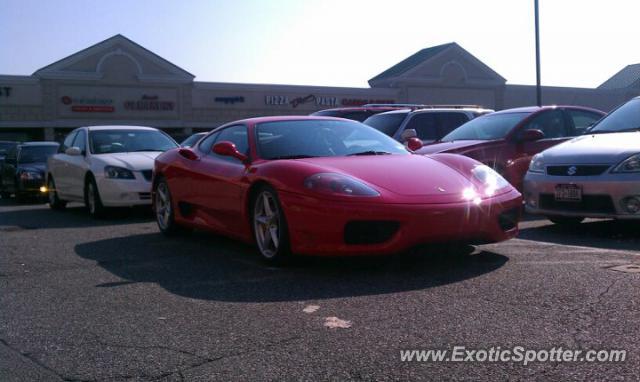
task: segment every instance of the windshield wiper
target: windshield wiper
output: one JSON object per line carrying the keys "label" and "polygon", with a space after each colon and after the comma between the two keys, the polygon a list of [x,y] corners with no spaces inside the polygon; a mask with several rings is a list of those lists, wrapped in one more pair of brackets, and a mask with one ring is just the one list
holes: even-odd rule
{"label": "windshield wiper", "polygon": [[296,159],[313,158],[318,156],[307,155],[301,154],[297,154],[299,155],[287,155],[279,156],[268,158],[266,158],[270,160],[287,159]]}
{"label": "windshield wiper", "polygon": [[392,153],[384,151],[380,151],[368,150],[370,151],[365,151],[348,154],[347,156],[356,156],[375,155],[389,155]]}
{"label": "windshield wiper", "polygon": [[145,149],[140,149],[127,151],[130,152],[137,152],[154,151],[164,151],[164,150],[149,148]]}
{"label": "windshield wiper", "polygon": [[596,131],[588,132],[585,134],[597,134],[616,133],[625,132],[640,131],[640,127],[633,127],[635,128],[631,128],[619,130],[608,130]]}

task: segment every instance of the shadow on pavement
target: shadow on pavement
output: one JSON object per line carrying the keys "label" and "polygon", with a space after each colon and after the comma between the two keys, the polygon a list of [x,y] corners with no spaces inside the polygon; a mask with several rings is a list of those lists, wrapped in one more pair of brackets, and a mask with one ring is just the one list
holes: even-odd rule
{"label": "shadow on pavement", "polygon": [[195,299],[243,302],[299,301],[392,293],[429,288],[473,278],[493,271],[501,267],[508,261],[508,257],[485,251],[472,254],[473,248],[448,260],[423,251],[409,255],[379,258],[304,258],[285,268],[275,268],[265,265],[256,253],[253,247],[209,234],[197,232],[185,237],[167,238],[159,234],[145,234],[104,240],[76,245],[75,250],[79,256],[96,261],[102,267],[124,280],[119,282],[97,285],[93,287],[117,287],[131,283],[146,282],[156,283],[171,293]]}
{"label": "shadow on pavement", "polygon": [[518,238],[523,239],[565,245],[581,246],[606,249],[625,250],[640,251],[640,232],[637,221],[609,220],[599,220],[573,225],[560,225],[552,224],[539,227],[527,228],[521,229]]}
{"label": "shadow on pavement", "polygon": [[74,204],[61,211],[54,211],[49,209],[48,205],[42,204],[18,204],[10,200],[1,200],[0,207],[13,206],[25,208],[6,210],[0,210],[0,232],[22,229],[76,228],[82,227],[105,226],[127,224],[132,224],[152,221],[154,218],[150,208],[117,208],[111,209],[106,217],[102,219],[95,219],[89,216],[84,207],[80,204]]}

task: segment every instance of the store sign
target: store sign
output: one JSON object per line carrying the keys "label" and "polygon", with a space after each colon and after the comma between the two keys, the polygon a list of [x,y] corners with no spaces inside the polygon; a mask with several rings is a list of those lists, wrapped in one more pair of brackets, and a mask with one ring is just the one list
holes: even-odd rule
{"label": "store sign", "polygon": [[91,112],[110,113],[115,111],[115,107],[113,105],[114,101],[108,98],[90,97],[77,97],[63,96],[60,101],[65,105],[70,106],[71,112]]}
{"label": "store sign", "polygon": [[319,96],[312,94],[305,96],[297,97],[290,100],[288,96],[278,95],[269,95],[265,97],[265,104],[270,105],[283,106],[290,105],[294,108],[304,104],[312,103],[316,106],[333,107],[338,106],[338,101],[337,97],[323,96]]}
{"label": "store sign", "polygon": [[125,110],[140,111],[172,111],[175,107],[175,103],[172,101],[161,101],[157,95],[148,95],[144,94],[140,100],[132,101],[125,101],[124,106]]}
{"label": "store sign", "polygon": [[215,97],[214,101],[218,103],[221,103],[228,104],[232,105],[236,103],[244,103],[246,99],[242,96],[232,96],[230,97]]}
{"label": "store sign", "polygon": [[284,105],[288,105],[289,103],[289,99],[287,96],[273,95],[269,95],[265,96],[265,104],[268,105],[279,105],[277,106]]}
{"label": "store sign", "polygon": [[338,105],[337,97],[336,97],[317,96],[316,99],[316,106],[320,106],[335,107]]}
{"label": "store sign", "polygon": [[290,104],[295,108],[302,104],[305,104],[310,102],[314,102],[316,101],[316,97],[311,94],[304,97],[298,97],[292,100],[291,100]]}
{"label": "store sign", "polygon": [[7,97],[11,96],[11,95],[13,88],[11,87],[2,86],[1,88],[0,86],[0,97]]}

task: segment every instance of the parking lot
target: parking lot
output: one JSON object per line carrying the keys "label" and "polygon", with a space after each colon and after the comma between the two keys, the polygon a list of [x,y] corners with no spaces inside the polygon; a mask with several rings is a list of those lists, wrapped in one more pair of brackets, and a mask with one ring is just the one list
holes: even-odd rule
{"label": "parking lot", "polygon": [[[575,228],[560,228],[543,219],[525,217],[518,240],[472,248],[464,256],[448,257],[431,247],[410,255],[371,259],[304,259],[284,268],[266,267],[252,247],[203,232],[170,239],[160,235],[149,210],[120,210],[103,220],[89,219],[81,205],[70,205],[65,212],[52,212],[43,204],[16,204],[11,200],[0,201],[0,380],[62,380],[71,381],[128,380],[367,380],[519,379],[536,380],[635,380],[640,366],[640,276],[631,265],[640,265],[640,235],[637,223],[590,220]],[[628,357],[623,363],[535,362],[525,366],[515,362],[400,362],[401,349],[451,349],[456,346],[478,349],[523,347],[529,349],[625,349]]]}

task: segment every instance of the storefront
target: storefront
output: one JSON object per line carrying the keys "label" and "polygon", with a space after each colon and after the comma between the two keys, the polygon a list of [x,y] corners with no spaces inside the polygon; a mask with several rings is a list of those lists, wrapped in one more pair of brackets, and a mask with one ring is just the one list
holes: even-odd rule
{"label": "storefront", "polygon": [[[60,140],[72,129],[79,126],[118,124],[153,126],[162,129],[177,138],[196,132],[209,130],[229,121],[251,117],[269,115],[305,115],[321,109],[376,103],[476,104],[495,109],[529,105],[534,102],[535,92],[532,86],[505,85],[506,80],[455,43],[425,49],[369,80],[370,88],[361,88],[194,82],[195,76],[121,35],[117,35],[45,67],[28,76],[0,75],[0,140]],[[607,110],[639,93],[635,88],[580,89],[548,87],[543,90],[546,103],[581,104]]]}

